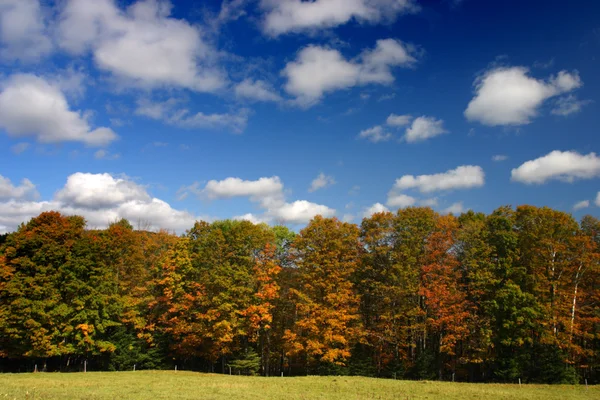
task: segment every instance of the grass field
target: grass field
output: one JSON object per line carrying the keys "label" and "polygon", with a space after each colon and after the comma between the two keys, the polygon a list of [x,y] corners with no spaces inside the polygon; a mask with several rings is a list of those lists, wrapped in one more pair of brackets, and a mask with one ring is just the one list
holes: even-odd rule
{"label": "grass field", "polygon": [[69,374],[49,373],[27,374],[0,374],[0,399],[58,400],[69,399],[93,400],[98,399],[251,399],[283,399],[287,400],[316,399],[337,399],[341,400],[364,399],[514,399],[537,399],[542,400],[561,399],[600,399],[600,388],[580,386],[519,385],[400,381],[355,377],[320,377],[270,378],[232,376],[186,372],[148,371],[132,372],[100,372]]}

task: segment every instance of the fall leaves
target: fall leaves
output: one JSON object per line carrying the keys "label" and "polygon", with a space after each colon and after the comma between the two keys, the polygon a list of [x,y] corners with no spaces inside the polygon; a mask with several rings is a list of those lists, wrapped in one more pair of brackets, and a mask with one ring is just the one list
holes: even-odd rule
{"label": "fall leaves", "polygon": [[250,358],[261,374],[345,373],[422,379],[507,380],[566,382],[584,377],[590,381],[597,379],[600,365],[600,221],[588,216],[579,224],[567,214],[546,208],[523,206],[514,210],[504,206],[488,215],[470,212],[457,217],[440,215],[430,209],[413,207],[365,218],[360,226],[318,216],[297,234],[282,226],[256,225],[246,221],[198,222],[181,238],[164,232],[135,231],[125,219],[104,230],[86,230],[84,219],[45,212],[5,238],[0,248],[0,368],[18,368],[29,360],[48,359],[56,369],[68,369],[85,360],[93,360],[97,369],[171,368],[174,363],[184,368],[226,372],[226,365],[245,365]]}

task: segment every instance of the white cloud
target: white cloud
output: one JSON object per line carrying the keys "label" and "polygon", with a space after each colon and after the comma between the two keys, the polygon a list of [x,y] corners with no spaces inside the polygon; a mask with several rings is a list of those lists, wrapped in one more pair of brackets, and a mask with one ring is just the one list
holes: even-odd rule
{"label": "white cloud", "polygon": [[412,67],[417,61],[416,56],[417,51],[414,46],[404,43],[399,40],[389,38],[377,40],[375,48],[371,50],[364,50],[359,59],[362,61],[358,78],[359,83],[363,84],[370,83],[390,83],[395,80],[391,72],[391,67]]}
{"label": "white cloud", "polygon": [[410,127],[406,131],[404,138],[408,143],[411,143],[426,140],[449,132],[443,128],[443,120],[438,120],[432,117],[421,116],[415,119]]}
{"label": "white cloud", "polygon": [[18,137],[34,137],[41,143],[52,143],[68,141],[82,142],[90,146],[105,146],[117,139],[117,135],[110,128],[102,127],[92,130],[85,113],[71,110],[64,94],[59,88],[49,83],[43,78],[29,74],[18,74],[10,77],[2,83],[2,91],[0,95],[0,128],[6,131],[9,136]]}
{"label": "white cloud", "polygon": [[61,90],[69,99],[79,100],[83,98],[86,91],[86,82],[93,80],[84,72],[70,67],[56,73],[43,75],[45,80]]}
{"label": "white cloud", "polygon": [[265,222],[263,219],[251,213],[248,213],[243,215],[237,216],[232,217],[233,220],[246,221],[252,222],[254,224],[259,224]]}
{"label": "white cloud", "polygon": [[264,222],[271,221],[296,224],[307,223],[318,214],[328,218],[334,216],[336,211],[328,207],[303,200],[298,200],[290,203],[285,201],[284,186],[279,177],[263,177],[257,180],[245,180],[235,177],[230,177],[220,181],[211,180],[202,188],[196,183],[179,191],[179,198],[185,198],[189,192],[201,197],[214,200],[238,197],[247,197],[265,211],[263,215],[248,214],[237,217],[239,219],[248,219],[253,218]]}
{"label": "white cloud", "polygon": [[[364,130],[360,132],[358,137],[362,139],[367,139],[374,143],[392,140],[393,134],[389,132],[382,125],[378,125],[371,128]],[[400,115],[392,114],[388,116],[386,121],[386,125],[397,128],[408,125],[412,119],[412,116],[408,115]]]}
{"label": "white cloud", "polygon": [[203,216],[196,216],[186,211],[178,210],[174,209],[166,202],[157,198],[153,198],[149,201],[132,201],[122,204],[115,210],[117,215],[115,219],[124,218],[128,219],[134,224],[149,224],[148,229],[167,229],[181,232],[192,227],[196,220],[211,220],[211,217]]}
{"label": "white cloud", "polygon": [[378,125],[372,128],[366,129],[360,132],[359,138],[366,139],[374,143],[382,142],[391,140],[393,136],[391,133],[385,131],[383,127]]}
{"label": "white cloud", "polygon": [[294,32],[310,32],[334,27],[345,24],[354,19],[361,23],[377,24],[383,22],[392,22],[401,14],[418,12],[419,8],[413,0],[317,0],[308,2],[300,0],[261,0],[260,6],[266,14],[263,23],[263,29],[266,34],[273,36]]}
{"label": "white cloud", "polygon": [[383,39],[377,41],[376,46],[373,50],[364,50],[356,60],[346,60],[338,50],[313,45],[303,48],[298,54],[296,60],[288,63],[281,74],[288,79],[284,89],[296,98],[295,102],[302,106],[310,106],[316,103],[327,93],[356,86],[374,83],[379,84],[388,84],[393,82],[394,78],[391,71],[391,67],[411,67],[416,61],[414,55],[415,49],[411,46],[394,39]]}
{"label": "white cloud", "polygon": [[429,175],[422,175],[416,176],[410,175],[406,175],[396,180],[393,190],[417,189],[422,193],[428,193],[436,191],[452,190],[457,189],[466,189],[484,186],[485,176],[483,169],[478,166],[466,165],[460,166],[455,169],[441,173]]}
{"label": "white cloud", "polygon": [[151,199],[144,188],[127,178],[116,178],[107,173],[99,174],[82,173],[78,172],[69,176],[65,185],[56,195],[55,199],[63,203],[76,208],[100,209],[113,207],[119,204],[130,201],[139,201],[146,202]]}
{"label": "white cloud", "polygon": [[412,206],[416,203],[416,199],[413,197],[404,194],[396,193],[392,190],[388,195],[387,203],[386,203],[389,207],[400,208],[404,208]]}
{"label": "white cloud", "polygon": [[6,201],[0,202],[0,226],[4,227],[2,230],[6,232],[10,232],[16,230],[19,225],[44,211],[49,211],[55,209],[55,205],[49,202],[21,201],[15,200]]}
{"label": "white cloud", "polygon": [[276,221],[282,221],[288,223],[299,224],[308,223],[313,218],[318,215],[320,215],[326,218],[332,217],[335,215],[336,211],[324,205],[317,204],[303,200],[299,200],[291,203],[286,203],[278,207],[270,209],[266,213],[268,216]]}
{"label": "white cloud", "polygon": [[1,41],[0,56],[5,59],[27,62],[36,61],[50,53],[52,49],[52,43],[48,36],[43,13],[40,5],[39,0],[2,0],[0,3],[0,43]]}
{"label": "white cloud", "polygon": [[578,179],[590,179],[600,176],[600,158],[593,152],[586,155],[580,154],[574,151],[561,151],[555,150],[545,156],[532,160],[526,162],[517,168],[513,169],[511,173],[511,180],[528,184],[542,184],[549,180],[557,180],[570,183]]}
{"label": "white cloud", "polygon": [[389,212],[389,209],[382,204],[380,203],[376,203],[366,209],[363,213],[363,218],[368,218],[372,216],[374,214],[384,212]]}
{"label": "white cloud", "polygon": [[562,116],[566,116],[580,112],[584,106],[591,102],[588,100],[579,100],[575,95],[569,95],[558,98],[554,107],[551,112],[552,114]]}
{"label": "white cloud", "polygon": [[296,60],[287,64],[282,73],[288,80],[285,89],[288,93],[297,96],[299,104],[308,106],[318,102],[325,93],[354,86],[358,83],[359,66],[344,59],[339,51],[315,46],[310,46],[301,50]]}
{"label": "white cloud", "polygon": [[267,82],[260,80],[254,81],[250,79],[245,79],[245,80],[236,85],[234,90],[235,94],[238,99],[243,99],[266,102],[276,102],[281,101],[281,96],[275,92],[275,91]]}
{"label": "white cloud", "polygon": [[86,218],[90,227],[105,227],[110,223],[121,218],[127,218],[134,226],[138,224],[148,229],[158,229],[162,228],[181,232],[190,228],[196,219],[211,219],[206,217],[195,216],[185,211],[175,210],[167,203],[148,194],[144,187],[125,177],[119,178],[106,174],[76,173],[68,177],[67,182],[63,188],[59,190],[51,201],[28,201],[16,199],[0,202],[0,225],[5,226],[7,230],[14,230],[21,223],[45,211],[55,210],[68,215],[80,215]]}
{"label": "white cloud", "polygon": [[528,69],[523,67],[500,67],[488,71],[475,81],[475,97],[471,100],[464,114],[469,121],[477,121],[485,125],[493,126],[504,125],[521,125],[530,123],[533,118],[537,116],[538,110],[545,100],[555,96],[575,90],[583,85],[577,71],[572,72],[562,71],[557,75],[544,81],[528,76]]}
{"label": "white cloud", "polygon": [[508,156],[504,155],[494,155],[492,158],[493,161],[496,162],[500,162],[504,161],[508,159]]}
{"label": "white cloud", "polygon": [[40,196],[37,190],[35,185],[28,179],[24,179],[21,181],[21,185],[17,186],[13,185],[10,179],[0,175],[0,200],[34,199]]}
{"label": "white cloud", "polygon": [[600,207],[600,192],[598,192],[598,193],[595,200],[595,205],[599,207]]}
{"label": "white cloud", "polygon": [[333,176],[328,176],[321,172],[312,182],[310,188],[307,190],[310,192],[315,192],[315,191],[335,184],[336,182]]}
{"label": "white cloud", "polygon": [[451,205],[442,211],[445,214],[453,214],[457,215],[463,213],[465,210],[462,202],[456,202]]}
{"label": "white cloud", "polygon": [[405,126],[409,124],[412,120],[412,116],[410,115],[401,115],[391,114],[387,119],[386,121],[387,125],[397,127]]}
{"label": "white cloud", "polygon": [[206,114],[202,112],[192,113],[186,108],[179,106],[180,101],[173,98],[163,102],[154,102],[144,99],[138,100],[135,114],[162,121],[170,125],[186,129],[229,129],[236,133],[240,133],[246,128],[250,111],[246,108],[242,108],[233,113],[220,113]]}
{"label": "white cloud", "polygon": [[84,54],[91,51],[97,67],[113,74],[122,85],[148,88],[163,87],[182,87],[198,91],[212,92],[224,87],[226,79],[222,72],[216,65],[216,51],[203,38],[199,28],[182,19],[176,19],[170,16],[172,6],[169,1],[149,0],[141,0],[134,3],[125,10],[118,9],[113,0],[68,0],[61,11],[57,28],[57,39],[60,47],[74,54]]}
{"label": "white cloud", "polygon": [[588,200],[584,200],[576,203],[573,207],[573,208],[575,211],[587,208],[590,206],[590,201]]}
{"label": "white cloud", "polygon": [[210,199],[220,199],[238,197],[248,197],[253,201],[260,202],[264,207],[268,207],[274,204],[279,204],[283,202],[283,190],[284,186],[279,177],[275,176],[271,177],[263,177],[255,181],[245,180],[235,177],[230,177],[220,181],[210,180],[202,191],[203,195]]}

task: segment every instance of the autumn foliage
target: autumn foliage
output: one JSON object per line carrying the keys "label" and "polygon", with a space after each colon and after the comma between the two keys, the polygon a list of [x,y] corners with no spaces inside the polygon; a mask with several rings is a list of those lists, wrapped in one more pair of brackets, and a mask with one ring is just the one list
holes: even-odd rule
{"label": "autumn foliage", "polygon": [[47,212],[22,225],[16,232],[0,237],[0,371],[63,370],[81,370],[84,361],[90,370],[118,370],[172,368],[229,373],[247,373],[267,375],[348,374],[410,379],[434,379],[463,381],[596,382],[600,380],[600,221],[587,215],[578,223],[570,215],[552,209],[523,206],[517,208],[501,207],[488,215],[470,212],[459,216],[441,215],[428,208],[413,207],[365,218],[359,226],[332,218],[316,217],[297,234],[287,228],[240,221],[198,222],[183,235],[135,230],[126,220],[117,221],[104,230],[88,230],[84,218]]}

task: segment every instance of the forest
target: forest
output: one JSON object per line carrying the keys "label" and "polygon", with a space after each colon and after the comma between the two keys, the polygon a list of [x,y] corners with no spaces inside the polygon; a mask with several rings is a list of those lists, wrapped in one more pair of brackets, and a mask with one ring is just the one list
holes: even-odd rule
{"label": "forest", "polygon": [[103,230],[87,229],[84,218],[47,211],[20,226],[15,232],[0,236],[0,372],[65,371],[100,371],[170,369],[267,376],[328,375],[356,375],[401,379],[479,382],[600,383],[600,220],[588,215],[579,222],[566,212],[526,206],[499,208],[487,215],[470,211],[459,216],[441,215],[429,208],[415,207],[371,215],[358,225],[318,216],[297,233],[286,227],[231,220],[195,223],[185,234],[136,230],[128,220],[116,221]]}

